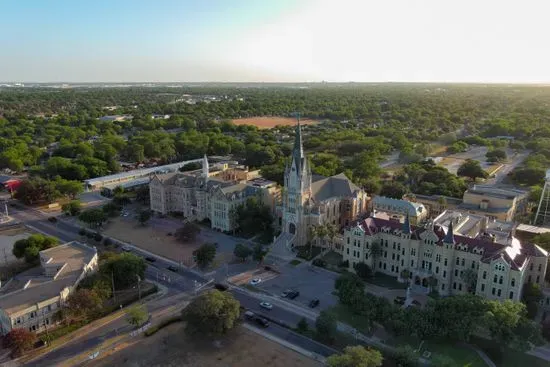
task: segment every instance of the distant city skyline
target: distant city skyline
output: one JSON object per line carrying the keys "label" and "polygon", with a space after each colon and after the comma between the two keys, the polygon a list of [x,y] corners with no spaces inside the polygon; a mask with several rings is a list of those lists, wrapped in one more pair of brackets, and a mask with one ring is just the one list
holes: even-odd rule
{"label": "distant city skyline", "polygon": [[543,0],[492,0],[455,2],[430,0],[270,0],[206,0],[202,1],[168,0],[69,1],[65,0],[5,0],[0,6],[4,21],[0,25],[0,82],[129,83],[134,82],[401,82],[516,83],[550,84],[550,50],[546,47],[550,24],[547,20],[550,4]]}

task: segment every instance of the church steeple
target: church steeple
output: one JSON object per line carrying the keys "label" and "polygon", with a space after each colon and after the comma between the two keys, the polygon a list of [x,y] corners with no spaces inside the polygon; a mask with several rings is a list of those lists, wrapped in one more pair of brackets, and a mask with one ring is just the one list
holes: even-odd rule
{"label": "church steeple", "polygon": [[451,220],[448,229],[443,241],[445,243],[454,244],[453,224],[452,218]]}
{"label": "church steeple", "polygon": [[209,166],[206,154],[205,154],[202,161],[202,174],[204,177],[208,177],[209,171]]}
{"label": "church steeple", "polygon": [[295,139],[292,156],[293,159],[296,163],[296,168],[299,173],[302,167],[301,166],[304,160],[304,154],[302,141],[300,121],[299,114],[297,116],[297,121],[295,133]]}

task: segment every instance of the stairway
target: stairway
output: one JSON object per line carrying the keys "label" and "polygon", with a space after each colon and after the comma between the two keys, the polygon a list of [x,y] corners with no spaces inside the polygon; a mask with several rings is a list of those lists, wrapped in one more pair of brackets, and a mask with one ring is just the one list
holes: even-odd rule
{"label": "stairway", "polygon": [[274,261],[278,261],[276,260],[287,262],[293,260],[297,255],[291,250],[292,242],[295,236],[289,233],[282,232],[274,241],[267,256]]}

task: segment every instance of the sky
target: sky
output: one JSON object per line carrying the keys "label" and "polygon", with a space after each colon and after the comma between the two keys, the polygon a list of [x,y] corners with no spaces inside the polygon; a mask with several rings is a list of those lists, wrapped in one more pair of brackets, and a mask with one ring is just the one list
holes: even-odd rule
{"label": "sky", "polygon": [[550,0],[220,0],[0,0],[0,81],[9,82],[346,82],[465,82],[488,83],[550,83]]}

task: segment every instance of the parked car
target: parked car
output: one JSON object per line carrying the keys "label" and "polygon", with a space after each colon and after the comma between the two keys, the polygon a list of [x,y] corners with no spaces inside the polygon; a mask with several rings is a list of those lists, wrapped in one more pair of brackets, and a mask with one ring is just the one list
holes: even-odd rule
{"label": "parked car", "polygon": [[263,309],[271,310],[273,307],[273,305],[268,302],[264,302],[266,301],[260,303],[260,307],[265,308]]}
{"label": "parked car", "polygon": [[48,218],[48,221],[52,223],[55,223],[59,220],[55,217],[52,216]]}
{"label": "parked car", "polygon": [[403,305],[405,303],[406,299],[406,297],[399,296],[394,299],[394,303],[398,305]]}
{"label": "parked car", "polygon": [[150,257],[145,257],[145,260],[149,262],[155,262],[156,260],[156,258],[152,257],[148,256]]}
{"label": "parked car", "polygon": [[288,289],[284,291],[281,293],[281,297],[284,298],[285,298],[289,295],[288,294],[292,292],[292,290]]}
{"label": "parked car", "polygon": [[287,294],[287,298],[292,299],[293,299],[297,298],[300,294],[300,292],[295,290],[291,291],[291,292]]}
{"label": "parked car", "polygon": [[309,306],[310,308],[314,308],[318,306],[320,304],[320,300],[318,299],[314,299],[310,301]]}
{"label": "parked car", "polygon": [[167,269],[173,272],[177,272],[176,273],[178,272],[178,268],[172,265],[171,265],[167,267]]}
{"label": "parked car", "polygon": [[250,283],[252,285],[256,285],[260,283],[261,282],[261,278],[255,278],[251,280]]}
{"label": "parked car", "polygon": [[245,318],[249,320],[251,320],[255,319],[255,315],[254,313],[250,311],[246,311],[244,314]]}
{"label": "parked car", "polygon": [[228,288],[228,286],[224,284],[219,283],[215,283],[215,286],[214,284],[215,289],[216,289],[220,291],[226,291]]}
{"label": "parked car", "polygon": [[125,252],[130,252],[131,250],[132,249],[128,246],[124,245],[123,247],[122,245],[122,250]]}
{"label": "parked car", "polygon": [[256,317],[255,322],[256,320],[256,323],[265,328],[269,326],[269,324],[268,320],[262,317]]}

